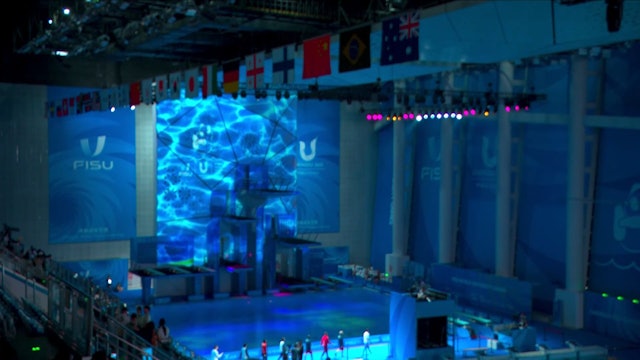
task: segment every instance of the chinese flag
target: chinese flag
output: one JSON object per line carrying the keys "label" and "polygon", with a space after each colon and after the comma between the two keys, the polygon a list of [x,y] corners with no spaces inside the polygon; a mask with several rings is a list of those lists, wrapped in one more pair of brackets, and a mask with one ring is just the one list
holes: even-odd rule
{"label": "chinese flag", "polygon": [[328,34],[304,41],[303,46],[303,73],[302,78],[305,79],[323,76],[331,74],[330,55],[330,35]]}

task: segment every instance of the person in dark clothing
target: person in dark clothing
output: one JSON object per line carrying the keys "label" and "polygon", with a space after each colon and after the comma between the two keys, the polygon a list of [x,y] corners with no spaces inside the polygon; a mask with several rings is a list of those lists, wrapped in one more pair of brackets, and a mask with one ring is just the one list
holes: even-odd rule
{"label": "person in dark clothing", "polygon": [[305,340],[305,359],[307,354],[308,354],[312,360],[313,360],[312,349],[312,345],[310,335],[307,335],[306,339]]}

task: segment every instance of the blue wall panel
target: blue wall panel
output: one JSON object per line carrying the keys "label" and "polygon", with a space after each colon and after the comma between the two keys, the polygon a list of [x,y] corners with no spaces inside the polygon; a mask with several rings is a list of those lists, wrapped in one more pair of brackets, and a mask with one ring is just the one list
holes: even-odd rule
{"label": "blue wall panel", "polygon": [[496,136],[497,127],[495,122],[486,122],[481,120],[468,122],[466,145],[467,146],[463,168],[462,190],[460,214],[460,226],[456,262],[466,267],[481,269],[485,271],[492,272],[494,268],[495,250],[496,174],[497,159]]}
{"label": "blue wall panel", "polygon": [[[135,125],[134,112],[127,109],[112,113],[97,111],[57,118],[49,122],[49,243],[90,242],[127,239],[136,235]],[[61,96],[55,88],[50,90],[49,97],[55,99]]]}
{"label": "blue wall panel", "polygon": [[378,132],[378,157],[377,166],[375,208],[373,223],[373,234],[371,246],[371,265],[377,269],[385,269],[385,255],[392,252],[392,232],[391,203],[392,199],[391,195],[393,159],[392,151],[393,147],[393,126],[386,126]]}
{"label": "blue wall panel", "polygon": [[439,210],[440,175],[440,121],[424,121],[415,124],[416,137],[415,164],[413,183],[413,193],[411,207],[411,215],[409,233],[409,250],[412,260],[423,264],[427,267],[438,260]]}
{"label": "blue wall panel", "polygon": [[434,264],[431,268],[429,280],[431,287],[454,295],[457,304],[462,306],[471,307],[507,316],[511,316],[523,312],[529,316],[532,311],[532,288],[530,283],[513,278],[502,277],[469,269],[465,269],[446,264]]}
{"label": "blue wall panel", "polygon": [[518,219],[515,272],[518,277],[525,280],[546,285],[564,286],[566,249],[563,240],[566,235],[566,203],[567,181],[566,171],[567,165],[567,130],[565,126],[529,124],[523,127],[523,148]]}
{"label": "blue wall panel", "polygon": [[640,283],[640,163],[633,161],[629,154],[640,154],[640,130],[604,129],[600,132],[599,165],[596,186],[593,232],[591,247],[591,258],[589,269],[589,286],[590,290],[626,296],[640,296],[640,288],[628,285]]}
{"label": "blue wall panel", "polygon": [[592,330],[605,335],[628,340],[636,343],[640,343],[640,305],[634,303],[628,299],[618,300],[615,296],[604,297],[600,294],[588,291],[585,294],[584,306],[585,310],[585,328]]}
{"label": "blue wall panel", "polygon": [[339,192],[340,178],[339,166],[340,134],[340,124],[339,101],[306,100],[298,103],[298,141],[297,176],[298,231],[302,233],[317,233],[340,232],[340,196]]}

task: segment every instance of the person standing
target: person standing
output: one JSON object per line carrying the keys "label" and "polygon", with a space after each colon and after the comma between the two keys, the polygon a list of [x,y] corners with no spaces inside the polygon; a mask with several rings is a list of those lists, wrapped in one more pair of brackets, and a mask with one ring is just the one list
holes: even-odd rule
{"label": "person standing", "polygon": [[262,358],[263,360],[267,360],[267,342],[264,338],[261,344],[261,352]]}
{"label": "person standing", "polygon": [[343,330],[339,330],[337,338],[338,342],[338,347],[336,350],[336,355],[335,353],[336,359],[338,356],[338,352],[340,352],[341,356],[341,358],[344,358],[344,335]]}
{"label": "person standing", "polygon": [[250,359],[248,351],[248,346],[245,342],[245,344],[243,344],[241,351],[241,359],[244,360],[250,360]]}
{"label": "person standing", "polygon": [[307,335],[306,339],[305,340],[305,359],[307,354],[311,357],[311,360],[313,360],[312,349],[312,345],[310,335]]}
{"label": "person standing", "polygon": [[279,344],[280,356],[279,354],[278,360],[282,359],[286,359],[287,356],[286,351],[286,346],[285,337],[282,337]]}
{"label": "person standing", "polygon": [[219,346],[216,344],[213,349],[212,352],[212,359],[210,360],[219,360],[223,358],[224,353],[220,351]]}
{"label": "person standing", "polygon": [[326,357],[326,359],[329,359],[328,350],[328,346],[330,342],[330,340],[327,332],[325,331],[322,337],[321,338],[320,342],[323,349],[323,351],[320,358],[322,360],[324,354]]}
{"label": "person standing", "polygon": [[366,360],[367,357],[371,352],[369,345],[370,341],[370,333],[368,329],[364,329],[366,330],[363,333],[362,340],[363,338],[363,358],[365,358]]}

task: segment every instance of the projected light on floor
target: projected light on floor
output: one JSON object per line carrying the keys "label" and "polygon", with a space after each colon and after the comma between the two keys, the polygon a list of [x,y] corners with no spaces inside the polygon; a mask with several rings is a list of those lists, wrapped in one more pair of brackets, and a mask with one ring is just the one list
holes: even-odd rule
{"label": "projected light on floor", "polygon": [[[239,166],[260,166],[267,169],[269,182],[283,188],[293,188],[296,180],[295,166],[296,124],[296,96],[278,100],[274,98],[256,100],[252,95],[245,98],[211,97],[204,99],[182,99],[165,101],[157,105],[157,225],[157,234],[177,243],[193,242],[193,246],[171,247],[172,252],[163,252],[163,262],[187,264],[191,262],[199,265],[206,260],[206,241],[207,227],[211,220],[211,210],[212,192],[229,194],[229,208],[239,210],[241,206],[233,194],[235,179]],[[265,206],[264,214],[290,212],[294,205],[278,198],[273,198]]]}

